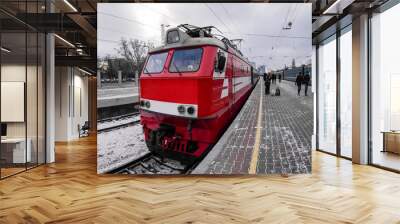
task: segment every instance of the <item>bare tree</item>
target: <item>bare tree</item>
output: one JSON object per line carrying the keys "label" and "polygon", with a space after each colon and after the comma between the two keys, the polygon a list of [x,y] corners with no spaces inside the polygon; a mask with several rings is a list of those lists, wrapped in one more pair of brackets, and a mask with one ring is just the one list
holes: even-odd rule
{"label": "bare tree", "polygon": [[154,48],[154,44],[150,42],[145,42],[140,40],[134,39],[129,39],[129,40],[122,38],[120,41],[118,49],[116,49],[118,53],[128,61],[132,65],[132,69],[135,68],[139,70],[138,73],[142,70],[147,54],[150,49]]}

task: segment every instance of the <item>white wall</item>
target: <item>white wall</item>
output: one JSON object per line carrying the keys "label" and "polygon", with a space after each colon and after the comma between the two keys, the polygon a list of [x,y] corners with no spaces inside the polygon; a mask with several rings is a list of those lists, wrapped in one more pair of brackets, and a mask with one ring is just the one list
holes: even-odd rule
{"label": "white wall", "polygon": [[[29,140],[32,158],[33,163],[39,158],[39,163],[44,163],[45,155],[44,157],[45,143],[44,138],[45,132],[44,128],[45,124],[44,115],[44,84],[43,80],[44,76],[41,66],[31,65],[27,65],[19,63],[3,63],[1,67],[1,75],[2,87],[5,82],[21,82],[25,83],[26,89],[26,107],[25,102],[21,102],[23,105],[18,108],[13,108],[9,106],[1,106],[2,113],[23,113],[19,116],[24,116],[25,112],[27,117],[23,117],[21,121],[15,122],[5,122],[7,125],[7,138],[24,138],[26,135]],[[5,89],[2,89],[2,98],[10,98],[6,95]],[[18,94],[24,94],[25,89],[20,89]]]}
{"label": "white wall", "polygon": [[56,80],[55,87],[56,85],[55,98],[55,141],[70,141],[79,138],[78,125],[83,125],[85,121],[88,121],[88,78],[81,72],[78,69],[70,67],[56,67]]}
{"label": "white wall", "polygon": [[68,101],[69,101],[68,89],[69,87],[69,69],[66,67],[56,67],[55,70],[55,141],[66,141],[68,138],[68,134],[69,130],[68,129],[69,105]]}
{"label": "white wall", "polygon": [[[1,81],[12,81],[25,82],[25,76],[26,72],[25,70],[26,68],[24,63],[24,65],[14,64],[3,64],[1,67]],[[25,122],[11,122],[7,123],[7,136],[10,137],[25,137]],[[1,110],[6,110],[6,108],[1,108]]]}
{"label": "white wall", "polygon": [[[28,72],[28,81],[29,87],[36,86],[36,80],[32,80],[31,75],[34,74],[36,75],[36,66],[27,66],[19,64],[3,64],[1,67],[1,82],[22,82],[26,83],[26,72]],[[31,107],[27,109],[28,131],[32,130],[36,130],[36,123],[37,117],[36,113],[31,113],[33,110],[36,112],[37,103],[36,94],[36,87],[32,88],[27,88],[27,106]],[[7,130],[8,137],[25,137],[25,130],[26,122],[7,122],[8,125]],[[1,108],[1,110],[6,110],[9,108]],[[39,105],[40,108],[43,105]],[[28,135],[29,138],[29,132]]]}
{"label": "white wall", "polygon": [[1,110],[1,122],[24,122],[25,120],[24,116],[25,100],[25,82],[9,82],[1,81],[1,108],[5,108]]}
{"label": "white wall", "polygon": [[[72,129],[71,130],[71,135],[75,138],[79,138],[78,125],[82,125],[86,122],[84,121],[88,121],[88,79],[86,76],[82,76],[82,73],[75,69],[74,72],[74,79],[73,86],[75,87],[70,90],[74,89],[73,96],[70,97],[75,101],[70,104],[75,106],[70,110],[72,111],[71,116],[72,114],[71,125]],[[79,72],[78,74],[76,73]]]}

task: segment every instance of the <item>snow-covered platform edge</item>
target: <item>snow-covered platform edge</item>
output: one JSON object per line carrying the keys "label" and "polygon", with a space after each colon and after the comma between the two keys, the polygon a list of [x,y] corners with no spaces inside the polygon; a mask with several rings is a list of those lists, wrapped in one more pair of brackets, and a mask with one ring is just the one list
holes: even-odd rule
{"label": "snow-covered platform edge", "polygon": [[239,127],[240,122],[242,122],[239,118],[241,117],[242,113],[244,113],[245,112],[244,107],[245,109],[247,105],[255,103],[254,102],[254,101],[248,99],[252,99],[254,94],[256,94],[259,89],[258,85],[261,85],[261,82],[259,81],[255,88],[254,87],[251,94],[248,98],[246,102],[242,107],[240,111],[236,116],[234,120],[227,129],[219,140],[207,155],[198,165],[191,173],[192,174],[203,174],[208,175],[207,171],[208,169],[212,164],[223,149],[232,133]]}

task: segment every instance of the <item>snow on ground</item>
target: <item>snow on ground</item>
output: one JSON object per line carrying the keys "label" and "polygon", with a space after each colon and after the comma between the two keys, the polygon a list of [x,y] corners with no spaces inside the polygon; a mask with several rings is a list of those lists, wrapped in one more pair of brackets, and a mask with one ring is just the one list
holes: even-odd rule
{"label": "snow on ground", "polygon": [[123,98],[129,98],[136,97],[140,94],[136,93],[132,93],[130,94],[126,94],[114,95],[108,96],[98,97],[99,102],[100,101],[109,100],[117,100]]}
{"label": "snow on ground", "polygon": [[98,108],[102,108],[115,106],[129,104],[136,103],[140,100],[139,99],[138,87],[134,86],[125,87],[123,86],[119,86],[121,87],[107,88],[101,88],[97,90],[97,104]]}
{"label": "snow on ground", "polygon": [[124,87],[112,88],[102,89],[98,89],[98,98],[102,98],[111,97],[122,95],[127,95],[138,94],[138,88],[133,86],[131,87]]}
{"label": "snow on ground", "polygon": [[[308,95],[306,96],[304,96],[304,90],[305,88],[304,83],[302,86],[300,96],[297,96],[297,87],[295,83],[296,82],[291,82],[286,80],[282,80],[281,84],[277,79],[276,84],[271,84],[271,93],[274,93],[277,85],[282,89],[283,89],[288,92],[290,96],[294,96],[298,98],[299,102],[307,107],[312,108],[313,106],[313,98],[312,87],[310,86],[308,86]],[[282,90],[281,93],[282,95]]]}
{"label": "snow on ground", "polygon": [[135,82],[122,82],[120,85],[118,82],[110,83],[106,83],[102,82],[101,85],[101,87],[97,89],[108,89],[119,88],[132,87],[136,87],[136,86]]}
{"label": "snow on ground", "polygon": [[135,121],[140,120],[140,116],[138,115],[132,115],[132,116],[115,120],[103,122],[99,122],[97,125],[98,130],[101,130],[105,128],[113,127],[119,125],[127,124]]}
{"label": "snow on ground", "polygon": [[141,125],[135,125],[124,128],[118,129],[108,132],[99,133],[97,139],[97,157],[98,155],[97,162],[98,173],[105,173],[111,170],[119,167],[126,164],[139,157],[149,152],[144,140],[144,136],[143,131]]}
{"label": "snow on ground", "polygon": [[160,161],[160,162],[157,162],[153,156],[150,160],[141,163],[141,165],[136,166],[125,169],[122,173],[125,174],[168,174],[166,175],[175,174],[182,174],[185,168],[185,166],[183,165],[178,161],[165,158],[161,161],[160,157],[156,159]]}

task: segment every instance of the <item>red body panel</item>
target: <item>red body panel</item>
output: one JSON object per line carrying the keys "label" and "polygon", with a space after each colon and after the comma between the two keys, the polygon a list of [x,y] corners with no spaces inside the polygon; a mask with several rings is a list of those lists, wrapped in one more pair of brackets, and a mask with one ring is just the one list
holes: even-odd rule
{"label": "red body panel", "polygon": [[[168,67],[171,60],[174,49],[170,49],[163,71],[158,74],[141,74],[140,83],[140,98],[160,102],[167,102],[169,106],[174,107],[180,104],[187,104],[196,105],[198,110],[196,118],[191,118],[175,116],[167,113],[150,111],[143,108],[141,110],[141,123],[143,126],[146,141],[149,141],[151,133],[159,129],[162,123],[174,127],[174,135],[180,137],[168,149],[164,149],[196,158],[202,156],[209,146],[217,141],[219,137],[234,118],[246,100],[253,86],[251,69],[251,65],[228,51],[224,77],[214,77],[214,63],[218,48],[214,46],[202,46],[203,53],[199,70],[195,72],[187,72],[180,74],[168,72]],[[197,143],[197,149],[190,152],[186,148],[188,141]]]}

